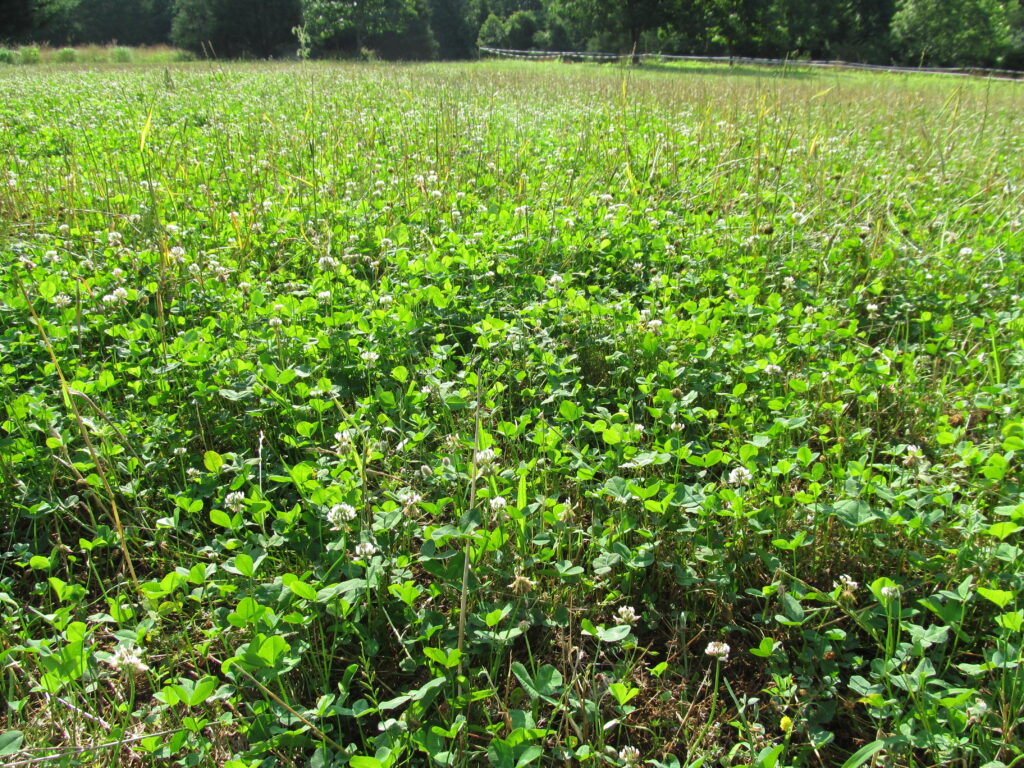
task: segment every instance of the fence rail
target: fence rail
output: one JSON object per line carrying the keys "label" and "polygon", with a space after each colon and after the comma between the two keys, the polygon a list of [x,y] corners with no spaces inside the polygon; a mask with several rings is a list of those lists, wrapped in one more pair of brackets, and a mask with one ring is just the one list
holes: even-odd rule
{"label": "fence rail", "polygon": [[727,56],[703,56],[673,55],[653,53],[625,54],[601,52],[551,51],[520,50],[488,47],[479,47],[480,54],[504,58],[514,58],[538,61],[629,61],[634,60],[673,61],[778,67],[848,69],[903,73],[930,74],[969,77],[984,77],[996,79],[1021,81],[1024,77],[1024,71],[971,67],[940,68],[936,67],[906,67],[878,65],[837,60],[772,59],[766,58]]}

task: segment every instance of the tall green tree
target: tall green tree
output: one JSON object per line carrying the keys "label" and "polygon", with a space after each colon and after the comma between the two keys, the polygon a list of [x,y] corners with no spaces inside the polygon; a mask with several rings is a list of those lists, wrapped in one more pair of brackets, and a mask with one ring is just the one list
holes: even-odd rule
{"label": "tall green tree", "polygon": [[11,43],[26,39],[30,35],[33,24],[33,4],[31,0],[8,0],[0,4],[0,43],[6,42]]}
{"label": "tall green tree", "polygon": [[171,0],[81,0],[75,12],[79,20],[77,32],[77,42],[102,43],[116,42],[126,45],[137,45],[165,43],[169,40],[171,24]]}
{"label": "tall green tree", "polygon": [[998,0],[899,0],[892,22],[892,34],[902,59],[907,62],[941,66],[963,65],[970,66],[985,66],[997,63],[1009,46],[1011,33],[1006,6]]}
{"label": "tall green tree", "polygon": [[671,0],[564,0],[556,7],[562,16],[574,27],[579,37],[592,41],[599,47],[616,47],[622,51],[641,50],[641,38],[644,33],[653,30],[670,20]]}
{"label": "tall green tree", "polygon": [[1008,47],[1002,63],[1004,67],[1020,70],[1024,70],[1024,8],[1018,0],[1008,0],[1005,4],[1008,22],[1010,27]]}
{"label": "tall green tree", "polygon": [[78,33],[79,23],[78,9],[80,0],[33,0],[32,13],[32,39],[38,42],[48,42],[58,46],[74,42]]}
{"label": "tall green tree", "polygon": [[301,22],[300,0],[174,0],[171,38],[174,44],[195,51],[211,50],[215,55],[231,57],[267,57],[279,54],[293,46],[295,41],[292,28]]}
{"label": "tall green tree", "polygon": [[[404,58],[429,58],[436,54],[436,44],[430,31],[430,9],[425,0],[303,0],[303,16],[307,30],[322,48],[344,48],[346,40],[353,41],[357,51],[362,49],[383,46],[387,53],[404,54]],[[402,51],[403,40],[407,47]]]}
{"label": "tall green tree", "polygon": [[471,57],[475,52],[476,31],[472,12],[466,0],[430,0],[430,27],[438,45],[439,56],[444,59],[462,59]]}

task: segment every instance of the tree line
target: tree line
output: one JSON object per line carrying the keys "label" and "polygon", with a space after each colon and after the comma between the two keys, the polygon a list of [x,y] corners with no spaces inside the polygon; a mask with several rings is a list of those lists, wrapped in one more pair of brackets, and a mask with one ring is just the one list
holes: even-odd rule
{"label": "tree line", "polygon": [[214,57],[376,56],[391,59],[463,59],[476,57],[479,46],[568,51],[654,52],[680,54],[837,59],[862,62],[947,66],[999,66],[1024,70],[1024,11],[1019,0],[1,0],[0,5],[0,43],[99,44],[141,45],[167,43]]}

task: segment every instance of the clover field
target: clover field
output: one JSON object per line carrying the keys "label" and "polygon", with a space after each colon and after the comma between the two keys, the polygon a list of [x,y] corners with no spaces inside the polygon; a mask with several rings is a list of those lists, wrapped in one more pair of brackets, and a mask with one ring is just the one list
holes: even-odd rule
{"label": "clover field", "polygon": [[1008,766],[1024,764],[1024,411],[1024,83],[919,76],[486,62],[461,65],[191,64],[162,67],[25,67],[0,72],[0,753],[8,766],[560,766]]}

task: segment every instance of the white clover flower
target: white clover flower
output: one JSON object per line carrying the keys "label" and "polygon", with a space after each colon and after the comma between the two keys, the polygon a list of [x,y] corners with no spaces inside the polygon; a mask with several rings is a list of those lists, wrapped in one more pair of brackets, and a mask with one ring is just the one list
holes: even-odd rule
{"label": "white clover flower", "polygon": [[404,507],[407,509],[414,507],[422,501],[422,495],[411,490],[405,490],[398,495],[399,499]]}
{"label": "white clover flower", "polygon": [[334,433],[335,447],[338,453],[349,452],[353,446],[354,431],[350,429],[345,430]]}
{"label": "white clover flower", "polygon": [[774,364],[768,364],[764,369],[765,373],[776,376],[782,374],[782,369],[780,365]]}
{"label": "white clover flower", "polygon": [[728,478],[729,484],[735,486],[746,485],[750,483],[753,477],[751,472],[743,466],[739,466],[730,471]]}
{"label": "white clover flower", "polygon": [[494,463],[495,457],[495,453],[493,449],[488,448],[475,453],[475,461],[478,467],[486,467]]}
{"label": "white clover flower", "polygon": [[977,698],[972,706],[968,707],[966,711],[967,711],[969,722],[978,722],[984,719],[989,710],[988,704],[982,698]]}
{"label": "white clover flower", "polygon": [[899,586],[885,586],[880,589],[881,596],[887,600],[893,600],[898,599],[901,595],[901,590]]}
{"label": "white clover flower", "polygon": [[527,216],[528,212],[528,207],[524,205],[523,206],[519,206],[514,209],[514,215],[516,216],[523,217]]}
{"label": "white clover flower", "polygon": [[877,317],[879,309],[878,305],[874,303],[870,303],[865,306],[869,318]]}
{"label": "white clover flower", "polygon": [[126,646],[119,646],[111,656],[105,662],[115,670],[130,669],[139,673],[149,670],[149,667],[144,663],[141,655],[136,648],[130,648]]}
{"label": "white clover flower", "polygon": [[507,500],[502,496],[498,495],[491,499],[489,503],[490,509],[494,512],[499,512],[503,510],[507,507]]}
{"label": "white clover flower", "polygon": [[107,238],[108,244],[113,245],[118,245],[122,243],[123,239],[122,234],[116,231],[112,231],[107,233]]}
{"label": "white clover flower", "polygon": [[364,351],[359,357],[365,362],[372,365],[374,363],[379,359],[379,354],[375,352],[371,351]]}
{"label": "white clover flower", "polygon": [[724,662],[727,660],[731,649],[727,643],[719,641],[710,641],[705,649],[705,654]]}
{"label": "white clover flower", "polygon": [[845,591],[853,592],[859,588],[859,583],[847,574],[842,574],[839,578],[838,582],[834,583],[834,588],[838,588],[840,587]]}
{"label": "white clover flower", "polygon": [[228,493],[225,499],[225,506],[234,512],[241,512],[245,505],[245,493],[238,491]]}
{"label": "white clover flower", "polygon": [[248,293],[251,289],[251,282],[243,281],[238,284],[238,289],[243,293]]}
{"label": "white clover flower", "polygon": [[128,297],[128,291],[123,287],[119,287],[114,290],[112,295],[117,302],[121,302],[125,301]]}
{"label": "white clover flower", "polygon": [[923,452],[919,446],[915,445],[907,445],[906,452],[902,463],[906,467],[910,468],[918,464],[923,457]]}
{"label": "white clover flower", "polygon": [[974,250],[969,247],[964,247],[960,249],[959,254],[960,257],[969,257],[974,254]]}
{"label": "white clover flower", "polygon": [[275,329],[280,328],[283,324],[282,318],[276,317],[272,317],[267,321],[269,327]]}
{"label": "white clover flower", "polygon": [[625,746],[618,753],[619,760],[626,766],[635,766],[640,764],[641,754],[638,748],[631,746]]}
{"label": "white clover flower", "polygon": [[518,574],[513,581],[507,585],[507,588],[518,594],[522,594],[528,591],[536,585],[536,582],[521,574]]}
{"label": "white clover flower", "polygon": [[186,470],[186,474],[189,479],[194,480],[198,480],[202,476],[202,472],[197,468],[191,467]]}
{"label": "white clover flower", "polygon": [[786,276],[783,280],[784,287],[792,287],[796,281],[794,277],[790,276]]}
{"label": "white clover flower", "polygon": [[319,302],[325,303],[329,302],[333,296],[329,290],[325,290],[318,292],[317,297]]}
{"label": "white clover flower", "polygon": [[617,611],[615,617],[615,624],[624,624],[632,626],[634,624],[639,620],[639,617],[635,610],[632,606],[621,606]]}
{"label": "white clover flower", "polygon": [[327,520],[332,530],[340,530],[345,527],[345,523],[349,522],[355,519],[357,514],[355,509],[352,505],[345,503],[340,503],[332,506],[327,515]]}
{"label": "white clover flower", "polygon": [[557,273],[550,276],[548,280],[548,284],[552,287],[555,288],[559,286],[565,282],[563,277]]}
{"label": "white clover flower", "polygon": [[115,268],[111,270],[111,276],[114,280],[118,280],[122,278],[124,274],[124,270],[120,268]]}
{"label": "white clover flower", "polygon": [[319,258],[318,263],[319,266],[322,270],[327,271],[336,269],[338,265],[338,261],[330,255],[325,255]]}
{"label": "white clover flower", "polygon": [[354,550],[354,557],[361,560],[365,560],[373,556],[378,551],[376,546],[371,542],[368,541],[357,544]]}
{"label": "white clover flower", "polygon": [[54,296],[52,301],[56,307],[60,308],[64,308],[68,306],[72,303],[72,298],[66,294],[61,293]]}

